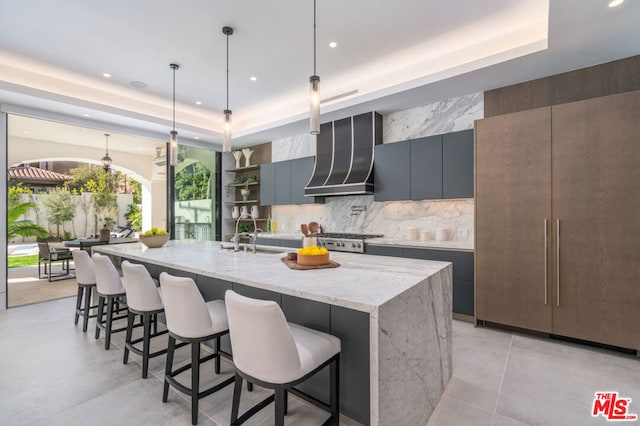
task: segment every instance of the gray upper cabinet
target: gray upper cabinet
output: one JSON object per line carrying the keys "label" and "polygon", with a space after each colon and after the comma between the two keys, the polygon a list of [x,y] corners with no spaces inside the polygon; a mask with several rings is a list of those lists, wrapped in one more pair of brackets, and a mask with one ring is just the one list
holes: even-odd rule
{"label": "gray upper cabinet", "polygon": [[262,164],[260,167],[260,204],[264,206],[273,205],[275,204],[275,165],[272,163],[268,164]]}
{"label": "gray upper cabinet", "polygon": [[443,181],[442,194],[443,198],[474,198],[474,135],[473,130],[464,130],[443,135],[442,148],[442,183]]}
{"label": "gray upper cabinet", "polygon": [[410,162],[411,184],[411,200],[438,199],[443,198],[443,168],[442,155],[443,149],[442,136],[438,135],[412,140],[411,141],[411,158]]}
{"label": "gray upper cabinet", "polygon": [[374,182],[374,197],[375,201],[407,200],[411,198],[411,172],[409,166],[411,162],[411,144],[404,142],[375,145]]}
{"label": "gray upper cabinet", "polygon": [[474,134],[472,129],[464,131],[426,137],[407,141],[378,145],[375,148],[374,182],[375,186],[374,198],[377,201],[441,199],[445,198],[474,198]]}
{"label": "gray upper cabinet", "polygon": [[304,197],[304,189],[310,178],[314,168],[315,157],[306,157],[304,158],[289,160],[261,165],[260,199],[262,205],[310,204],[313,203],[324,203],[324,197]]}
{"label": "gray upper cabinet", "polygon": [[314,168],[315,157],[307,157],[298,159],[291,160],[291,204],[301,204],[324,203],[324,197],[308,197],[304,195],[306,186],[310,179]]}
{"label": "gray upper cabinet", "polygon": [[291,204],[291,161],[283,161],[275,163],[275,204],[281,205],[284,204]]}

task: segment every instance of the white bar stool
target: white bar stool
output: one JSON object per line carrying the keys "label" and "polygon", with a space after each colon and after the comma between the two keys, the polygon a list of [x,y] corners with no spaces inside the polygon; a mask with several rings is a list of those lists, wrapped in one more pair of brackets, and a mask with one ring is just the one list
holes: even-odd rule
{"label": "white bar stool", "polygon": [[[96,314],[91,315],[90,310],[98,307],[98,305],[91,305],[92,293],[93,289],[97,287],[93,262],[87,252],[80,250],[73,250],[72,254],[76,271],[76,279],[78,287],[74,324],[77,325],[79,320],[79,316],[83,315],[83,332],[87,331],[89,318],[96,318]],[[83,296],[84,298],[84,308],[83,305]]]}
{"label": "white bar stool", "polygon": [[[99,338],[101,329],[105,330],[105,348],[107,351],[110,347],[111,334],[118,332],[125,331],[126,327],[116,329],[112,329],[113,321],[126,318],[126,315],[118,316],[113,315],[119,313],[127,307],[124,303],[125,290],[117,270],[109,257],[96,253],[95,252],[92,258],[94,263],[96,279],[97,292],[99,297],[98,304],[98,311],[96,321],[95,339]],[[106,320],[103,319],[105,304],[107,309],[106,314]],[[125,308],[119,307],[122,302]]]}
{"label": "white bar stool", "polygon": [[[168,330],[157,332],[157,314],[164,312],[164,308],[160,293],[145,266],[124,261],[122,262],[123,282],[127,299],[128,313],[123,363],[127,365],[130,351],[142,357],[142,378],[147,378],[149,359],[167,353],[167,348],[150,353],[150,346],[151,338],[166,334]],[[132,340],[132,335],[135,315],[141,315],[144,337]],[[134,345],[143,342],[142,350]],[[154,328],[152,334],[151,330],[152,323]]]}
{"label": "white bar stool", "polygon": [[[232,377],[204,391],[199,392],[199,378],[200,364],[215,358],[215,373],[220,374],[220,337],[228,333],[227,315],[224,300],[205,301],[191,278],[171,276],[165,272],[160,274],[161,293],[165,308],[166,324],[169,331],[169,339],[166,363],[163,396],[163,403],[168,400],[169,385],[181,392],[191,396],[192,414],[192,424],[196,426],[198,418],[198,400],[211,394],[233,383],[234,378]],[[191,363],[172,371],[173,358],[177,340],[191,344]],[[200,359],[200,343],[215,338],[215,350],[213,354]],[[174,378],[191,367],[191,388],[180,383]]]}
{"label": "white bar stool", "polygon": [[[340,339],[331,335],[287,322],[279,305],[272,301],[258,300],[242,296],[228,289],[225,294],[233,358],[236,370],[231,419],[231,425],[240,425],[275,399],[275,426],[284,426],[284,417],[287,411],[287,397],[290,392],[327,411],[331,414],[324,424],[339,424],[339,363],[341,347]],[[330,403],[326,404],[305,393],[293,388],[327,366],[330,368]],[[265,388],[274,389],[275,393],[250,409],[238,418],[239,407],[243,378]]]}

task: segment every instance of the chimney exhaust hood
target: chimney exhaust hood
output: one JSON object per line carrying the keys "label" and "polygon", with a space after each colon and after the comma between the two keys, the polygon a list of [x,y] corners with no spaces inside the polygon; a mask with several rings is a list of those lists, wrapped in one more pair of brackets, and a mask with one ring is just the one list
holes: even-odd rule
{"label": "chimney exhaust hood", "polygon": [[374,189],[373,174],[374,146],[382,142],[382,116],[374,111],[324,124],[322,124],[316,142],[316,156],[314,170],[310,180],[305,188],[305,196],[327,196],[372,194]]}

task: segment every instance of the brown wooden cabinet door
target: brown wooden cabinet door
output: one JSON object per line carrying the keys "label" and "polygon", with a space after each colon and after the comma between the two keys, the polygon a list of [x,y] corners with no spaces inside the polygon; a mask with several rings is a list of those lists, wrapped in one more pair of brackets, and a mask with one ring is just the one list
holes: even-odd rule
{"label": "brown wooden cabinet door", "polygon": [[[550,266],[551,202],[551,107],[483,119],[476,122],[476,319],[547,332],[551,331]],[[545,240],[545,218],[548,222],[547,230],[549,239]]]}
{"label": "brown wooden cabinet door", "polygon": [[[553,292],[554,298],[553,333],[624,347],[640,349],[640,92],[637,91],[567,104],[553,107],[552,155],[553,197]],[[555,256],[559,243],[559,259]],[[559,240],[556,239],[559,221]],[[559,301],[555,298],[559,290]]]}

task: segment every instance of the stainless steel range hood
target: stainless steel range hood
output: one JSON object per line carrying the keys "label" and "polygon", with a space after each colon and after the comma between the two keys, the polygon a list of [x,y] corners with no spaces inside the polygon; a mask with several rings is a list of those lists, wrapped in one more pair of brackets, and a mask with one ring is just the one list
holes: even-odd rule
{"label": "stainless steel range hood", "polygon": [[375,112],[370,112],[321,125],[320,133],[317,137],[316,159],[313,173],[309,182],[305,188],[305,196],[332,196],[343,195],[372,194],[374,189],[373,172],[374,145],[382,143],[382,116]]}

